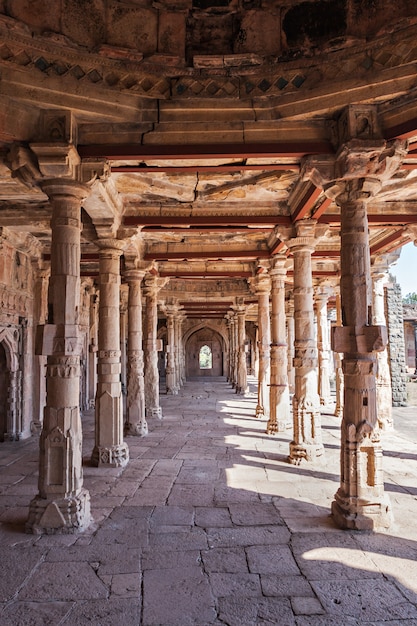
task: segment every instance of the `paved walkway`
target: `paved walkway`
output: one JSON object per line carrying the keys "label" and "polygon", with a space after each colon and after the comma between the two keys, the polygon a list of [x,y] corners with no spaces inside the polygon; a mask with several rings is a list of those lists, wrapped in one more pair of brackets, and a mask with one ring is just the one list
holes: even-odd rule
{"label": "paved walkway", "polygon": [[93,443],[92,414],[84,416],[85,485],[91,492],[94,524],[82,535],[34,536],[23,533],[29,501],[37,491],[37,441],[0,444],[0,626],[90,625],[99,626],[217,626],[348,626],[357,624],[417,626],[417,408],[395,409],[396,431],[383,436],[386,485],[396,522],[386,535],[336,530],[329,515],[331,501],[339,483],[339,419],[323,412],[323,433],[327,462],[322,467],[293,467],[286,462],[291,433],[266,436],[265,422],[253,418],[257,399],[253,392],[246,398],[237,397],[224,379],[189,381],[178,396],[162,396],[163,422],[151,422],[148,438],[127,438],[132,462],[123,470],[91,468],[87,463]]}

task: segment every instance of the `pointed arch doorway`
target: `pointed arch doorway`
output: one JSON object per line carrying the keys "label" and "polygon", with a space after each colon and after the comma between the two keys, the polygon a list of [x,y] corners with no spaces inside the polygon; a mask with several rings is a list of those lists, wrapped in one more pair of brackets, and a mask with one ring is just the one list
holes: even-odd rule
{"label": "pointed arch doorway", "polygon": [[223,339],[221,335],[213,329],[207,327],[203,327],[192,333],[188,338],[185,345],[186,369],[186,378],[192,378],[202,376],[209,376],[216,377],[223,376],[224,372],[223,360],[224,361]]}

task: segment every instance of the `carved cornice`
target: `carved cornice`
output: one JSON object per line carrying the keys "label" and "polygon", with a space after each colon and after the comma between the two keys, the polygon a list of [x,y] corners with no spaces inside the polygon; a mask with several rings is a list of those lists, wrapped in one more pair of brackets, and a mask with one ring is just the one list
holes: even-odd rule
{"label": "carved cornice", "polygon": [[200,67],[186,68],[179,58],[177,64],[169,65],[165,55],[155,55],[149,60],[138,52],[126,50],[121,58],[117,49],[107,45],[102,46],[101,52],[89,53],[62,35],[34,36],[27,27],[8,17],[0,14],[0,51],[1,65],[35,73],[42,77],[57,77],[72,84],[77,83],[111,91],[115,90],[141,97],[165,99],[216,98],[262,98],[266,96],[284,96],[312,90],[318,86],[322,89],[324,84],[355,79],[356,85],[368,85],[379,71],[388,73],[403,65],[405,72],[415,73],[413,63],[417,61],[417,49],[415,45],[417,26],[413,25],[390,33],[371,42],[357,42],[353,45],[288,62],[275,57],[268,64],[265,59],[258,58],[256,64],[245,65],[233,64],[233,54],[225,67]]}

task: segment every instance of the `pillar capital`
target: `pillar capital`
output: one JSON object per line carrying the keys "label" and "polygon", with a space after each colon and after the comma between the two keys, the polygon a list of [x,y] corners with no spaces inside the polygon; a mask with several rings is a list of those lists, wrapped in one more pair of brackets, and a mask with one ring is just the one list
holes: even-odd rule
{"label": "pillar capital", "polygon": [[136,269],[132,269],[124,272],[123,277],[124,275],[124,278],[128,284],[138,282],[140,283],[143,279],[145,275],[145,270]]}
{"label": "pillar capital", "polygon": [[113,254],[119,257],[123,254],[123,252],[125,245],[123,241],[113,238],[103,238],[97,239],[94,243],[99,249],[100,254],[108,252]]}
{"label": "pillar capital", "polygon": [[286,243],[288,247],[294,252],[300,251],[313,252],[316,244],[316,231],[317,221],[313,219],[304,219],[295,222],[296,236],[289,239]]}

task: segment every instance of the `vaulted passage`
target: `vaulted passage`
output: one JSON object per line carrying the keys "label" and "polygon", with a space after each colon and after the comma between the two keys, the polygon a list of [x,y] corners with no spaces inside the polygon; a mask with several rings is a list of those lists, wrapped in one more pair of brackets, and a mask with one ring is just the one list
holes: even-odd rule
{"label": "vaulted passage", "polygon": [[383,435],[389,461],[386,474],[386,488],[393,496],[393,508],[397,522],[395,530],[385,535],[335,531],[327,510],[339,480],[339,418],[323,411],[323,440],[328,461],[320,467],[299,469],[287,463],[289,433],[271,437],[265,433],[265,421],[253,418],[257,400],[256,381],[249,376],[249,394],[242,399],[222,377],[204,377],[184,385],[178,395],[161,395],[164,421],[151,420],[149,437],[127,436],[131,462],[124,468],[107,469],[101,476],[87,461],[94,445],[93,412],[84,415],[84,485],[92,494],[93,525],[82,534],[53,537],[22,534],[28,510],[22,495],[35,488],[36,440],[24,442],[16,459],[16,446],[12,442],[3,444],[1,462],[7,471],[2,473],[1,517],[2,567],[8,574],[0,589],[0,623],[7,624],[30,623],[45,614],[56,623],[69,626],[79,623],[140,625],[229,624],[256,626],[269,614],[272,623],[298,626],[299,616],[374,621],[381,615],[400,625],[400,615],[417,616],[417,588],[414,556],[416,549],[413,521],[417,514],[417,500],[409,496],[417,455],[417,436],[408,437],[407,454],[398,462],[413,409],[395,409],[396,434]]}

